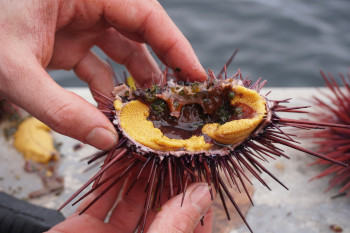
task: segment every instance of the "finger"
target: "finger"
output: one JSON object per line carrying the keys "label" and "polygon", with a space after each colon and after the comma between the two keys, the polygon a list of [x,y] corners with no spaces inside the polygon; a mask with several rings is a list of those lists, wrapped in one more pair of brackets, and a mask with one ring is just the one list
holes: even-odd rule
{"label": "finger", "polygon": [[[55,34],[55,38],[54,45],[48,68],[53,69],[62,69],[69,70],[73,69],[76,65],[86,54],[94,45],[97,38],[103,33],[106,28],[106,24],[103,19],[93,23],[87,19],[80,19],[82,20],[75,19],[65,28],[60,28],[63,30],[58,30]],[[68,15],[70,14],[62,9],[62,17],[58,17],[60,21],[65,17],[63,11]],[[68,2],[72,5],[71,1]]]}
{"label": "finger", "polygon": [[29,53],[25,56],[13,54],[7,54],[6,58],[1,65],[0,69],[1,73],[0,92],[11,101],[21,107],[56,131],[84,142],[103,150],[111,148],[116,142],[118,138],[115,129],[108,119],[98,110],[92,105],[77,95],[62,88],[53,81],[39,63]]}
{"label": "finger", "polygon": [[212,232],[213,216],[213,212],[212,207],[211,207],[204,216],[203,221],[204,224],[198,223],[194,231],[194,233],[210,233]]}
{"label": "finger", "polygon": [[119,31],[138,34],[142,38],[149,44],[161,60],[168,66],[175,70],[181,77],[196,80],[205,80],[206,74],[203,68],[200,64],[190,44],[184,36],[171,20],[159,3],[155,0],[141,1],[136,1],[106,0],[104,6],[104,18]]}
{"label": "finger", "polygon": [[106,62],[102,60],[93,52],[89,51],[78,63],[74,68],[74,70],[77,76],[88,84],[90,88],[98,91],[106,95],[106,96],[110,96],[112,91],[114,87],[113,78],[113,71],[111,66]]}
{"label": "finger", "polygon": [[94,233],[100,232],[107,233],[111,232],[116,233],[115,229],[111,226],[107,224],[104,223],[104,221],[90,216],[89,215],[85,215],[79,216],[75,215],[66,219],[62,222],[56,225],[48,231],[45,233],[71,233],[75,232]]}
{"label": "finger", "polygon": [[146,199],[146,195],[145,191],[148,175],[146,171],[143,176],[142,174],[137,182],[127,194],[127,192],[130,187],[133,183],[137,175],[138,171],[136,171],[130,174],[127,181],[121,197],[113,211],[110,217],[109,223],[114,226],[120,232],[134,232],[138,225],[140,219],[143,212]]}
{"label": "finger", "polygon": [[171,199],[162,206],[162,208],[157,215],[149,229],[149,232],[189,232],[187,233],[193,232],[196,226],[202,217],[208,210],[212,204],[213,201],[209,192],[208,185],[204,183],[196,183],[189,186],[182,207],[181,204],[182,198],[182,194],[179,195]]}
{"label": "finger", "polygon": [[158,82],[161,72],[157,64],[144,44],[137,43],[128,39],[116,31],[116,30],[112,28],[107,30],[102,36],[100,36],[96,43],[108,56],[118,63],[126,66],[129,72],[135,80],[141,87],[148,86],[153,82],[151,81]]}
{"label": "finger", "polygon": [[[205,215],[204,214],[203,221],[204,225],[201,224],[201,222],[198,223],[194,231],[194,233],[210,233],[212,228],[212,208],[210,208]],[[154,220],[158,212],[156,209],[150,209],[149,213],[148,214],[145,226],[145,231],[143,232],[148,232],[149,227],[150,227]],[[168,188],[167,190],[164,190],[162,197],[162,201],[163,203],[167,201],[169,196],[169,191],[169,186],[166,185]]]}
{"label": "finger", "polygon": [[[162,207],[162,205],[168,201],[170,196],[170,184],[168,179],[164,182],[164,186],[162,192],[162,196],[161,196],[159,201],[156,204],[155,208],[150,208],[148,212],[147,217],[144,228],[144,232],[148,232],[148,230],[152,224],[157,215],[157,214]],[[140,232],[141,229],[140,228],[138,232]],[[172,187],[176,189],[174,186]],[[142,222],[141,224],[143,224]]]}
{"label": "finger", "polygon": [[[106,182],[95,191],[86,197],[76,210],[75,214],[79,214],[96,198],[110,186],[111,188],[105,193],[92,205],[85,211],[82,215],[86,214],[99,219],[103,221],[106,217],[109,212],[114,205],[117,199],[126,179],[121,179],[120,181],[113,185],[113,182],[118,178],[116,177]],[[115,166],[113,166],[105,172],[100,181],[101,183],[105,179],[113,175]]]}

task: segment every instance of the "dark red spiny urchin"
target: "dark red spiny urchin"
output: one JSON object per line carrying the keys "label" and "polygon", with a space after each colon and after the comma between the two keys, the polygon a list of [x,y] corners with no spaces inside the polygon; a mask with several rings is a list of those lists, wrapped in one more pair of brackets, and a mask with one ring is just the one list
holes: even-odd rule
{"label": "dark red spiny urchin", "polygon": [[[321,75],[325,81],[330,93],[319,93],[326,96],[329,101],[324,101],[315,96],[314,99],[315,104],[319,108],[311,114],[319,121],[339,124],[350,125],[350,73],[347,73],[347,77],[342,74],[340,74],[344,87],[340,87],[331,73],[327,75],[321,70]],[[336,128],[330,127],[322,131],[316,131],[311,134],[312,138],[318,139],[314,142],[318,145],[318,152],[324,154],[328,157],[344,163],[350,165],[350,128]],[[315,163],[328,166],[325,170],[312,179],[320,178],[329,175],[335,176],[330,181],[330,185],[327,191],[338,185],[342,185],[339,191],[341,193],[347,193],[348,197],[350,194],[350,167],[341,167],[324,160],[318,159]]]}
{"label": "dark red spiny urchin", "polygon": [[[143,231],[149,208],[159,208],[162,204],[161,196],[164,191],[166,181],[169,185],[166,191],[170,193],[169,198],[181,192],[185,199],[187,185],[194,182],[203,181],[208,183],[209,189],[214,188],[220,197],[229,220],[231,216],[227,210],[224,195],[226,195],[250,230],[251,230],[224,180],[228,181],[229,186],[243,187],[249,199],[253,203],[246,188],[247,183],[252,184],[245,172],[248,171],[252,174],[265,186],[270,189],[266,182],[261,178],[260,173],[265,172],[287,189],[280,181],[263,166],[263,162],[267,161],[266,157],[283,157],[290,158],[277,145],[282,145],[296,149],[333,163],[345,166],[344,161],[340,162],[334,159],[298,146],[294,136],[284,130],[284,128],[315,129],[322,127],[337,127],[340,131],[344,128],[348,131],[350,127],[348,124],[344,126],[337,124],[282,118],[278,114],[282,112],[293,113],[306,113],[302,110],[307,106],[293,107],[286,106],[290,99],[278,100],[269,100],[266,95],[260,94],[266,102],[267,112],[262,121],[252,134],[234,147],[228,147],[229,151],[223,157],[216,154],[209,155],[204,153],[190,154],[184,154],[177,156],[171,154],[159,156],[155,151],[140,151],[131,139],[127,138],[120,128],[116,124],[116,129],[119,133],[119,143],[110,151],[97,153],[89,162],[89,163],[105,157],[101,170],[96,174],[62,205],[61,209],[74,199],[92,183],[92,188],[76,201],[73,205],[80,201],[109,181],[113,180],[110,185],[101,192],[81,213],[85,211],[115,185],[132,171],[136,171],[137,175],[134,180],[133,184],[137,182],[139,177],[147,170],[148,174],[147,196],[142,220],[140,221],[141,233]],[[113,103],[114,99],[105,96],[97,91],[92,91],[103,113],[113,122],[116,116],[116,112]],[[266,82],[259,79],[254,83],[247,78],[242,78],[240,71],[230,78],[244,87],[259,93]],[[216,76],[210,71],[208,77],[208,83],[214,80],[228,80],[225,68],[225,74]],[[112,165],[116,165],[114,173],[107,177],[101,177]],[[171,76],[168,71],[163,79]],[[133,185],[125,188],[130,190]]]}

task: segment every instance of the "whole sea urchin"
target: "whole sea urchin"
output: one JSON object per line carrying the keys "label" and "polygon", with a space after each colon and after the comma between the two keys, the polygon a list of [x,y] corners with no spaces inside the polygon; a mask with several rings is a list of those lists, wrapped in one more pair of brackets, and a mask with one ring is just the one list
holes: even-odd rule
{"label": "whole sea urchin", "polygon": [[[226,195],[246,224],[250,228],[224,181],[226,178],[229,185],[239,187],[239,182],[252,202],[247,190],[246,182],[251,183],[244,171],[246,169],[252,174],[265,186],[269,188],[258,173],[265,172],[282,185],[287,188],[263,166],[261,162],[267,161],[265,157],[288,157],[276,144],[281,144],[340,165],[345,164],[298,146],[292,135],[282,130],[285,126],[303,129],[311,129],[325,126],[350,128],[342,125],[281,118],[277,114],[281,112],[296,113],[304,113],[305,106],[297,107],[288,107],[284,105],[291,99],[277,100],[269,100],[266,95],[259,94],[265,82],[260,79],[253,83],[249,78],[243,79],[240,71],[228,79],[226,71],[216,77],[210,70],[206,81],[202,83],[194,82],[174,82],[172,74],[165,72],[160,83],[149,88],[133,90],[123,84],[116,87],[114,91],[115,98],[110,98],[94,91],[95,98],[98,102],[102,112],[113,122],[120,137],[119,143],[111,151],[97,153],[90,162],[106,156],[100,171],[96,174],[68,200],[63,204],[62,208],[70,202],[86,188],[93,183],[92,189],[79,198],[75,204],[109,181],[114,181],[81,212],[83,212],[96,202],[99,198],[131,171],[135,171],[139,174],[135,178],[133,184],[137,182],[141,174],[150,171],[148,176],[147,195],[143,217],[140,223],[142,232],[150,208],[155,208],[162,205],[161,197],[164,189],[169,189],[169,199],[176,194],[183,193],[183,199],[186,194],[186,189],[190,183],[201,181],[207,182],[210,193],[213,187],[220,197],[228,218],[231,218],[226,207],[224,195]],[[107,177],[101,177],[112,165],[116,165],[114,174]]]}
{"label": "whole sea urchin", "polygon": [[[319,107],[312,115],[318,120],[324,122],[335,123],[347,125],[350,125],[350,73],[347,73],[347,80],[344,75],[340,74],[344,87],[340,88],[335,79],[331,74],[326,75],[322,70],[321,74],[324,79],[331,94],[321,93],[327,96],[328,102],[323,101],[315,96],[314,98],[315,105]],[[317,140],[316,142],[319,146],[319,152],[325,154],[327,157],[332,158],[347,164],[350,164],[350,128],[335,128],[331,127],[319,132],[313,132],[311,136]],[[316,163],[323,165],[327,165],[327,168],[313,179],[322,177],[333,174],[334,176],[331,180],[328,190],[338,185],[343,185],[339,192],[342,193],[347,193],[348,197],[350,194],[350,167],[340,167],[323,160],[317,160]]]}

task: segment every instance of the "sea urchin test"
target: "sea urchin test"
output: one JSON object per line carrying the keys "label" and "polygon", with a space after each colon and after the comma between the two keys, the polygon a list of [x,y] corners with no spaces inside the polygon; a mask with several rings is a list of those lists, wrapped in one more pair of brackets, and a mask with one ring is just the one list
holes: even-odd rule
{"label": "sea urchin test", "polygon": [[[181,193],[184,199],[188,185],[197,181],[207,182],[209,191],[218,193],[221,199],[228,218],[230,218],[224,196],[226,195],[246,224],[250,228],[230,191],[229,187],[243,188],[251,201],[246,185],[252,185],[244,171],[249,171],[265,186],[269,188],[259,173],[264,172],[286,187],[261,164],[267,161],[266,157],[288,157],[277,145],[282,145],[290,147],[343,166],[345,164],[299,146],[291,134],[281,129],[287,127],[310,129],[329,126],[336,127],[350,127],[341,125],[283,118],[279,117],[279,112],[304,113],[305,106],[295,107],[286,106],[290,99],[278,100],[269,100],[267,96],[260,93],[265,81],[258,80],[254,83],[247,78],[243,78],[240,72],[229,78],[226,73],[217,77],[210,70],[207,79],[204,83],[175,81],[172,74],[165,72],[159,84],[155,84],[148,88],[131,89],[124,84],[117,85],[113,93],[113,97],[107,97],[94,90],[94,96],[101,110],[113,123],[119,135],[119,141],[111,151],[97,153],[89,162],[105,158],[100,170],[70,198],[65,202],[61,208],[68,204],[92,183],[92,188],[76,201],[75,204],[102,186],[101,194],[92,200],[81,213],[85,211],[118,182],[126,177],[132,172],[137,174],[130,187],[124,187],[130,191],[141,175],[148,177],[146,189],[146,200],[143,216],[140,222],[140,230],[143,232],[149,208],[159,209],[165,200]],[[112,166],[114,174],[107,177],[102,175]],[[102,185],[109,181],[113,181],[107,187]]]}

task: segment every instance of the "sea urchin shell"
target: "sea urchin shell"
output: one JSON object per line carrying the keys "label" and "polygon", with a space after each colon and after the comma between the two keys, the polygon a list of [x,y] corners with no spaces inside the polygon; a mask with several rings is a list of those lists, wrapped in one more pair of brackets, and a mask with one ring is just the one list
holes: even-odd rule
{"label": "sea urchin shell", "polygon": [[[259,94],[265,82],[260,79],[253,83],[249,78],[242,78],[240,71],[228,79],[225,69],[224,75],[216,76],[209,70],[208,79],[203,83],[175,82],[171,80],[172,75],[166,71],[160,84],[144,89],[131,90],[123,84],[118,86],[115,90],[116,98],[107,97],[98,92],[94,91],[95,98],[98,102],[102,112],[113,122],[120,137],[119,143],[111,151],[97,153],[90,162],[106,156],[100,171],[96,174],[64,204],[61,209],[92,183],[94,183],[92,189],[83,195],[76,203],[110,180],[115,180],[81,212],[86,210],[114,185],[131,171],[135,171],[139,174],[134,179],[134,185],[145,170],[150,171],[148,175],[147,195],[143,217],[140,223],[142,233],[149,208],[157,208],[162,205],[161,195],[165,188],[164,182],[169,182],[169,198],[181,192],[184,199],[188,185],[194,182],[201,181],[207,182],[211,193],[213,188],[219,194],[229,220],[231,216],[227,210],[224,195],[226,195],[250,230],[249,226],[229,190],[224,180],[228,182],[229,186],[243,187],[248,197],[252,201],[246,188],[247,182],[252,184],[244,171],[248,171],[256,177],[263,185],[269,188],[258,173],[265,172],[286,188],[281,182],[262,165],[267,157],[288,157],[278,145],[284,145],[307,153],[336,164],[346,165],[337,161],[296,145],[292,135],[281,129],[285,127],[292,127],[302,129],[311,129],[325,126],[340,127],[348,127],[340,125],[282,118],[277,115],[281,112],[296,113],[304,113],[305,106],[297,107],[288,107],[284,105],[291,99],[277,100],[269,100],[266,95]],[[101,178],[105,171],[115,164],[119,166],[112,176]],[[176,138],[178,134],[185,131],[186,135]]]}

